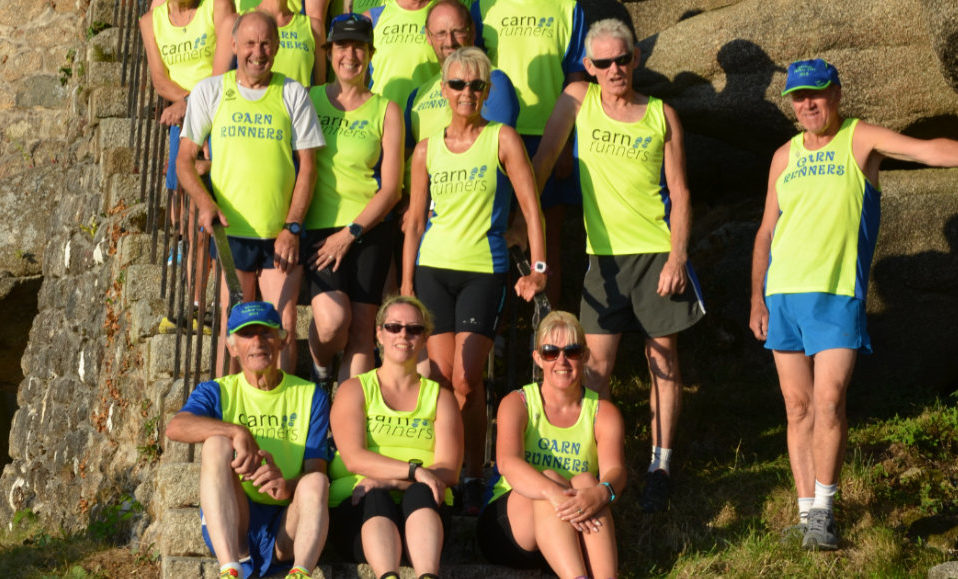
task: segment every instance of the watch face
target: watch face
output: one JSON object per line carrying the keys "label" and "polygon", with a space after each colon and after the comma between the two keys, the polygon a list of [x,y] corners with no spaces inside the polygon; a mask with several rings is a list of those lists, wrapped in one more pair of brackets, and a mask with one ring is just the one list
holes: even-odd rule
{"label": "watch face", "polygon": [[540,261],[533,263],[533,270],[538,273],[546,273],[547,269],[547,263]]}
{"label": "watch face", "polygon": [[350,234],[357,238],[361,236],[363,232],[363,227],[356,223],[349,223],[348,228]]}
{"label": "watch face", "polygon": [[299,235],[301,232],[301,227],[299,223],[289,223],[285,225],[285,228],[295,235]]}

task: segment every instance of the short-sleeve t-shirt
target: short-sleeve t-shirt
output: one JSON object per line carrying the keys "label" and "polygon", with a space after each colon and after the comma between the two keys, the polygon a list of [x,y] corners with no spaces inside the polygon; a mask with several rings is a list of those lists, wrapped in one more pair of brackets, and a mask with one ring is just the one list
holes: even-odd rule
{"label": "short-sleeve t-shirt", "polygon": [[[304,460],[313,459],[331,460],[326,437],[329,425],[330,402],[327,394],[313,383],[285,373],[279,385],[270,391],[261,390],[249,384],[241,372],[199,384],[191,394],[181,411],[247,427],[262,450],[269,451],[286,479],[301,475]],[[277,501],[258,491],[251,483],[243,482],[244,490],[254,502],[269,504],[288,504],[289,501]]]}

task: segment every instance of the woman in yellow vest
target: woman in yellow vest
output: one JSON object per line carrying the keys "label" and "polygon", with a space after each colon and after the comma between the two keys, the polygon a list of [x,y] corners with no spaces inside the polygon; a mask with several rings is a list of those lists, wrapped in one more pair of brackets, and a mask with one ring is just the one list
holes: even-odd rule
{"label": "woman in yellow vest", "polygon": [[322,18],[314,17],[300,11],[294,11],[287,0],[262,0],[255,9],[271,15],[277,22],[280,38],[279,48],[275,56],[272,71],[279,72],[303,84],[307,88],[325,81],[325,60],[321,51],[325,40]]}
{"label": "woman in yellow vest", "polygon": [[385,302],[376,316],[376,334],[382,358],[382,366],[343,383],[338,389],[331,412],[331,427],[337,450],[330,467],[330,501],[332,528],[331,541],[344,556],[369,563],[376,577],[397,579],[404,546],[411,564],[420,578],[437,577],[448,512],[453,497],[448,488],[456,483],[462,459],[462,423],[453,393],[417,373],[416,365],[433,325],[428,311],[417,298],[396,295]]}
{"label": "woman in yellow vest", "polygon": [[600,400],[594,390],[583,388],[582,380],[588,353],[584,331],[573,315],[556,310],[543,319],[537,331],[533,359],[543,372],[542,384],[530,384],[507,395],[500,404],[497,419],[497,478],[492,481],[492,498],[480,516],[477,531],[481,552],[492,562],[518,568],[534,568],[546,563],[561,578],[583,577],[608,578],[617,576],[617,553],[611,506],[625,486],[627,476],[624,457],[624,424],[621,414],[609,400]]}
{"label": "woman in yellow vest", "polygon": [[482,118],[481,108],[488,95],[491,66],[488,58],[478,47],[459,48],[444,61],[442,72],[442,91],[449,104],[452,120],[442,131],[420,141],[412,156],[410,204],[404,222],[405,239],[401,290],[404,295],[416,294],[436,317],[436,330],[426,347],[439,381],[454,390],[462,412],[466,433],[464,482],[461,496],[465,514],[477,514],[481,506],[482,472],[486,426],[485,397],[482,372],[495,335],[497,318],[504,296],[509,262],[505,235],[512,198],[506,180],[510,181],[528,227],[528,240],[535,271],[519,279],[514,291],[528,302],[546,286],[545,247],[541,213],[530,162],[518,133],[513,128]]}
{"label": "woman in yellow vest", "polygon": [[311,204],[305,219],[304,263],[308,263],[307,276],[314,320],[310,330],[310,345],[317,382],[328,383],[335,379],[331,368],[334,356],[342,351],[339,375],[340,382],[374,368],[375,315],[381,302],[396,233],[395,221],[383,221],[399,199],[403,154],[403,128],[401,111],[395,103],[367,89],[367,69],[374,50],[372,43],[372,23],[363,15],[351,13],[334,18],[329,30],[327,49],[335,82],[313,87],[309,93],[327,144],[317,154],[317,179]]}

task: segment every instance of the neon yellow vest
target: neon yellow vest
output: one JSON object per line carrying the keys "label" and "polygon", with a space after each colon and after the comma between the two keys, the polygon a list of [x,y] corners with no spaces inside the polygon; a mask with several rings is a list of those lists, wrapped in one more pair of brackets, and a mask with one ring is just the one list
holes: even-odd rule
{"label": "neon yellow vest", "polygon": [[236,81],[236,71],[230,71],[223,75],[223,92],[219,106],[214,116],[211,133],[211,148],[216,151],[216,160],[212,165],[211,178],[217,204],[230,223],[226,230],[229,236],[265,239],[275,238],[282,229],[289,209],[295,177],[291,145],[291,122],[282,95],[285,76],[274,72],[265,94],[257,101],[248,101],[239,94]]}
{"label": "neon yellow vest", "polygon": [[[215,379],[220,388],[223,421],[246,426],[250,431],[260,448],[271,453],[284,478],[289,479],[301,475],[312,407],[312,401],[316,386],[310,382],[285,373],[280,384],[271,391],[260,390],[249,384],[241,373]],[[258,491],[249,481],[242,483],[244,490],[251,500],[258,503],[285,505],[291,501],[278,501]]]}
{"label": "neon yellow vest", "polygon": [[318,117],[318,122],[326,139],[326,146],[317,152],[317,179],[311,204],[304,223],[306,229],[318,229],[345,226],[354,220],[365,207],[380,187],[373,172],[381,157],[384,119],[389,100],[375,93],[362,105],[351,111],[342,111],[331,104],[326,91],[327,85],[314,87],[309,93]]}
{"label": "neon yellow vest", "polygon": [[562,62],[572,37],[575,0],[478,0],[483,23],[482,34],[486,50],[494,66],[504,71],[513,82],[520,104],[520,110],[516,128],[520,134],[542,135],[546,123],[562,90],[565,77]]}
{"label": "neon yellow vest", "polygon": [[504,273],[508,267],[508,257],[504,239],[512,193],[511,188],[500,184],[506,177],[499,163],[498,150],[500,123],[489,122],[468,150],[461,153],[449,152],[441,132],[429,138],[427,148],[427,165],[433,209],[420,246],[417,263],[424,266],[481,273]]}
{"label": "neon yellow vest", "polygon": [[[382,399],[376,369],[358,376],[365,396],[365,410],[367,423],[366,440],[367,449],[385,456],[404,461],[416,458],[422,460],[424,466],[429,467],[434,462],[435,433],[434,426],[440,385],[424,377],[420,378],[419,394],[416,408],[409,412],[392,410]],[[356,484],[365,477],[349,472],[337,451],[329,467],[330,483],[329,506],[334,507],[350,497]],[[445,503],[452,505],[452,494],[450,489],[446,489]],[[398,503],[399,493],[393,493]]]}
{"label": "neon yellow vest", "polygon": [[167,69],[171,80],[184,89],[190,91],[201,80],[211,75],[216,43],[216,35],[213,17],[214,0],[201,0],[191,21],[185,27],[177,27],[170,23],[168,2],[164,2],[153,10],[152,20],[154,36],[163,62]]}
{"label": "neon yellow vest", "polygon": [[279,28],[280,45],[275,57],[272,71],[281,73],[307,87],[311,86],[316,49],[309,18],[303,14],[295,13],[287,25]]}
{"label": "neon yellow vest", "polygon": [[[523,387],[528,419],[524,434],[525,461],[539,471],[552,470],[569,480],[578,473],[589,472],[598,477],[598,458],[594,430],[594,423],[598,405],[598,394],[594,391],[585,387],[579,418],[573,426],[562,428],[550,424],[543,408],[539,384],[533,383]],[[491,502],[508,492],[512,487],[502,475],[494,483]]]}
{"label": "neon yellow vest", "polygon": [[870,264],[877,237],[880,214],[880,191],[869,183],[855,160],[852,150],[852,139],[858,119],[845,119],[837,134],[826,146],[813,151],[805,148],[802,133],[791,139],[787,166],[775,183],[780,213],[771,244],[771,259],[766,280],[766,295],[789,293],[819,292],[865,298]]}
{"label": "neon yellow vest", "polygon": [[438,61],[432,48],[428,43],[425,28],[426,15],[428,8],[432,3],[418,10],[405,10],[395,2],[388,2],[384,7],[374,28],[374,44],[376,51],[371,60],[372,74],[372,91],[387,97],[404,109],[410,93],[440,71]]}
{"label": "neon yellow vest", "polygon": [[[386,0],[353,0],[352,5],[352,12],[361,14],[372,8],[380,6],[386,3]],[[332,0],[327,11],[327,15],[329,19],[336,16],[344,13],[344,0]]]}
{"label": "neon yellow vest", "polygon": [[[241,13],[258,7],[262,0],[235,0],[235,5],[237,13]],[[288,0],[288,8],[295,13],[301,13],[303,6],[303,0]]]}
{"label": "neon yellow vest", "polygon": [[609,117],[602,108],[599,84],[590,84],[577,117],[575,126],[576,136],[575,150],[583,198],[583,212],[587,238],[587,253],[597,255],[620,255],[669,252],[671,248],[668,220],[669,199],[663,169],[666,122],[662,100],[650,96],[643,119],[631,123],[618,121]]}

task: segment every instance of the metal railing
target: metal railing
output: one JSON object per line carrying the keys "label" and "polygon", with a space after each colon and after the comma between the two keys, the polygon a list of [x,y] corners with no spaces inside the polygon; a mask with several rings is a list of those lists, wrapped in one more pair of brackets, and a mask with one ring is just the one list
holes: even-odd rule
{"label": "metal railing", "polygon": [[[190,392],[200,379],[211,374],[203,363],[203,349],[208,326],[210,342],[210,368],[214,365],[220,348],[226,349],[219,341],[222,305],[220,301],[222,278],[226,279],[230,307],[241,300],[242,293],[222,226],[216,226],[211,239],[219,257],[212,268],[208,249],[211,236],[197,228],[197,211],[185,193],[166,188],[164,167],[167,155],[168,131],[158,122],[159,114],[168,103],[153,89],[138,27],[138,19],[149,10],[149,0],[115,0],[114,21],[120,29],[117,50],[122,63],[121,83],[128,88],[127,113],[131,121],[128,146],[132,149],[136,172],[139,176],[139,202],[147,204],[147,232],[151,237],[151,263],[167,262],[162,271],[159,294],[166,302],[166,317],[160,328],[175,334],[173,379],[184,378],[186,392]],[[207,300],[207,283],[211,272],[213,281],[212,301]],[[228,366],[229,356],[221,355],[224,372]]]}

